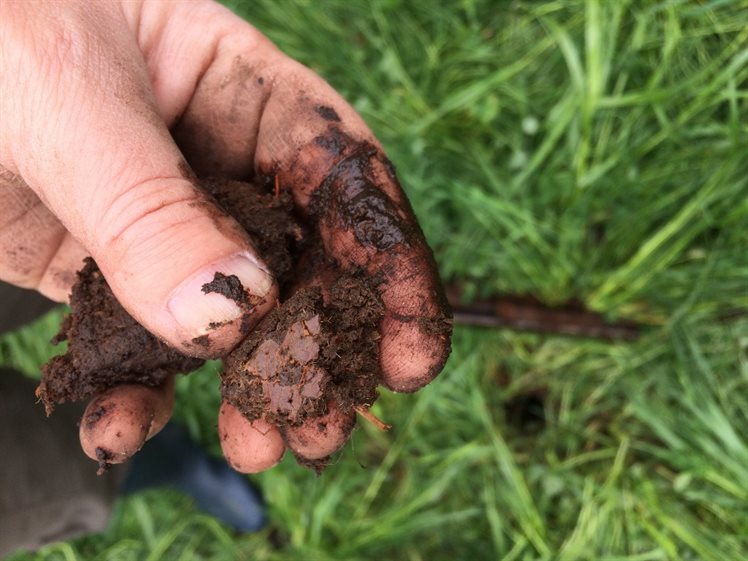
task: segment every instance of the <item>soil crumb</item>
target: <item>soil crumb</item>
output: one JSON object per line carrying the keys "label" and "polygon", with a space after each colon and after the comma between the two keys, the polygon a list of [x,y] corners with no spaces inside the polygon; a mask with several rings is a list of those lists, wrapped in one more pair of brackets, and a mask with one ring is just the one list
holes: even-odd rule
{"label": "soil crumb", "polygon": [[202,292],[206,294],[211,293],[215,293],[220,294],[242,306],[247,304],[248,299],[247,294],[239,278],[235,275],[226,275],[220,272],[216,272],[212,281],[202,286]]}
{"label": "soil crumb", "polygon": [[107,472],[111,467],[112,465],[110,461],[113,456],[111,452],[100,447],[97,447],[95,450],[98,465],[97,474],[100,476]]}

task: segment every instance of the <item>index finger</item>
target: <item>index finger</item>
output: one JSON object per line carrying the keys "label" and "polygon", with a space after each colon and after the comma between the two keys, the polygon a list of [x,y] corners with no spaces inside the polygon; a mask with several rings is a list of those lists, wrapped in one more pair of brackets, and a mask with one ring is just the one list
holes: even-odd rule
{"label": "index finger", "polygon": [[381,360],[385,385],[396,391],[414,391],[431,381],[441,370],[449,354],[451,330],[451,316],[433,256],[397,178],[394,167],[359,116],[323,81],[301,65],[289,62],[285,76],[278,77],[264,110],[259,132],[255,161],[260,176],[278,183],[280,188],[292,190],[296,202],[319,227],[325,250],[345,269],[363,269],[376,281],[386,309],[382,322]]}

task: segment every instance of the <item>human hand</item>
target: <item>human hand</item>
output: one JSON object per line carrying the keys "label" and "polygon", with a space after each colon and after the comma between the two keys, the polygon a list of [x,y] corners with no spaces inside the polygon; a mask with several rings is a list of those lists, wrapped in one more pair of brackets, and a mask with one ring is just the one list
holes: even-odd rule
{"label": "human hand", "polygon": [[[197,353],[187,342],[205,333],[211,323],[221,323],[204,354],[209,356],[238,343],[240,310],[231,300],[199,290],[217,271],[238,276],[247,290],[264,300],[254,315],[256,321],[273,307],[279,289],[241,228],[208,200],[194,184],[194,173],[243,179],[274,177],[282,189],[290,189],[301,212],[318,224],[326,251],[345,268],[359,267],[383,278],[380,288],[386,311],[381,326],[381,363],[385,385],[396,391],[416,391],[440,372],[448,353],[449,337],[427,326],[445,319],[445,303],[432,256],[381,146],[354,110],[318,76],[284,55],[254,28],[218,4],[205,0],[190,2],[91,2],[76,0],[53,3],[9,1],[0,4],[0,232],[0,278],[16,285],[35,288],[56,301],[65,301],[84,255],[92,255],[121,304],[146,328],[184,353]],[[126,387],[109,390],[110,418],[88,432],[82,423],[81,436],[85,452],[95,459],[96,442],[118,432],[122,437],[114,461],[123,461],[161,428],[170,414],[174,391],[170,383],[164,388]],[[223,448],[231,465],[244,472],[264,470],[280,458],[284,445],[279,432],[262,421],[250,423],[230,405],[223,404],[219,418],[219,432],[235,445]],[[328,194],[325,205],[314,204],[321,186]]]}

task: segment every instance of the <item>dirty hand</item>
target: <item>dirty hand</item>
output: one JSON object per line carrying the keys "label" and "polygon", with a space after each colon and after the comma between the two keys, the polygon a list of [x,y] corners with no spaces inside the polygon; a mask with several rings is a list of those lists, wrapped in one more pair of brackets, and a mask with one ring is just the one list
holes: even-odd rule
{"label": "dirty hand", "polygon": [[[213,351],[235,345],[240,338],[237,305],[219,294],[204,294],[200,289],[217,271],[238,276],[248,291],[266,300],[258,316],[270,310],[277,296],[277,285],[237,223],[207,202],[195,185],[193,172],[235,178],[274,177],[283,189],[290,189],[302,213],[314,198],[315,189],[324,183],[336,193],[325,212],[316,213],[325,248],[343,267],[359,267],[382,276],[381,295],[387,310],[381,325],[381,360],[385,384],[395,391],[415,391],[430,381],[443,366],[449,342],[418,325],[441,315],[441,291],[430,253],[381,147],[356,112],[317,75],[285,56],[254,28],[218,4],[206,0],[190,2],[68,0],[54,3],[6,0],[0,8],[0,279],[34,289],[58,301],[66,301],[84,255],[93,256],[121,304],[146,328],[184,353],[196,352],[184,343],[205,333],[210,322],[225,324],[212,334]],[[97,441],[121,433],[120,461],[142,446],[143,432],[152,437],[170,416],[174,388],[172,383],[163,388],[123,387],[110,394],[111,417],[91,434],[81,433],[84,450],[94,458]],[[272,466],[284,447],[278,431],[260,421],[253,425],[225,403],[218,420],[227,458],[239,471],[257,471]],[[361,197],[360,185],[376,186],[378,195],[370,200]]]}

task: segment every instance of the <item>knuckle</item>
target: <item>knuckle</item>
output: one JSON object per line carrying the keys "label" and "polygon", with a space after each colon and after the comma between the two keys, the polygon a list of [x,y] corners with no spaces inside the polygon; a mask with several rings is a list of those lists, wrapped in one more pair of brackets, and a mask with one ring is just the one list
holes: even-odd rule
{"label": "knuckle", "polygon": [[73,28],[55,26],[44,36],[33,43],[33,63],[41,82],[48,89],[56,91],[64,88],[66,82],[75,83],[75,78],[87,72],[93,59],[93,55],[97,48],[94,41],[88,35]]}
{"label": "knuckle", "polygon": [[137,250],[140,245],[153,243],[158,239],[167,236],[170,231],[194,217],[196,206],[206,203],[206,198],[182,177],[154,177],[138,181],[119,191],[104,203],[105,208],[99,213],[99,218],[93,224],[93,232],[89,233],[97,249],[109,251],[118,249]]}

